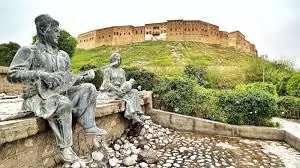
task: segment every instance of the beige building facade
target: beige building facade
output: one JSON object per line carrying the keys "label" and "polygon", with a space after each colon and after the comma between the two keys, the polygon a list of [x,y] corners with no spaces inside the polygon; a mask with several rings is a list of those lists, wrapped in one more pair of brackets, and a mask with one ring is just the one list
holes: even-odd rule
{"label": "beige building facade", "polygon": [[84,33],[80,34],[78,37],[78,43],[77,47],[85,49],[93,48],[104,45],[121,45],[134,43],[146,41],[154,41],[158,40],[171,41],[191,41],[207,43],[212,44],[219,44],[225,46],[230,46],[243,51],[257,55],[257,51],[255,45],[246,40],[245,36],[240,31],[228,32],[219,30],[219,26],[199,20],[181,20],[167,20],[166,22],[145,24],[144,26],[137,26],[137,27],[129,25],[121,26],[116,26],[94,30]]}

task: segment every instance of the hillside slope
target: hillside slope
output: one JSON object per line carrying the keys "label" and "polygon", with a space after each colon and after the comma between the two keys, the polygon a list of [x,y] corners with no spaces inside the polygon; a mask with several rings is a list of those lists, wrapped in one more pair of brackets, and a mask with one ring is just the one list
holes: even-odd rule
{"label": "hillside slope", "polygon": [[158,75],[164,78],[185,78],[184,72],[184,67],[189,64],[201,66],[206,66],[208,70],[208,77],[217,85],[222,85],[222,83],[233,85],[241,83],[245,83],[245,75],[248,67],[255,62],[262,63],[261,59],[254,55],[240,51],[230,47],[226,47],[218,45],[207,44],[196,42],[178,42],[156,41],[149,42],[145,42],[120,46],[103,46],[89,50],[77,49],[72,59],[72,67],[74,71],[79,71],[80,67],[86,64],[92,64],[100,67],[108,63],[109,56],[113,52],[120,52],[122,55],[122,67],[136,67],[145,69]]}

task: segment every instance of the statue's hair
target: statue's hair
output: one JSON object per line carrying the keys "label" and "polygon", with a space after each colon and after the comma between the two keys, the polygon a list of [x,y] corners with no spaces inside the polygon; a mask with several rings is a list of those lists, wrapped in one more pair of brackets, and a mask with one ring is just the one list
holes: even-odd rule
{"label": "statue's hair", "polygon": [[118,56],[120,59],[120,63],[121,61],[121,55],[118,53],[112,53],[109,60],[110,62],[110,64],[116,63],[115,62]]}
{"label": "statue's hair", "polygon": [[59,26],[59,22],[51,17],[50,15],[46,14],[42,14],[38,16],[37,16],[34,21],[35,21],[36,28],[38,37],[39,37],[40,39],[41,35],[39,30],[43,30],[44,31],[48,29],[52,26]]}

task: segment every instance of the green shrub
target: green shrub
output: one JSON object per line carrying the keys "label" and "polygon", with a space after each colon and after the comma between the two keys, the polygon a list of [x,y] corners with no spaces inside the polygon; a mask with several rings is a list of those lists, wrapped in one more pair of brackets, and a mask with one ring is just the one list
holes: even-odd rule
{"label": "green shrub", "polygon": [[299,73],[295,73],[295,74],[291,76],[292,77],[288,80],[287,87],[287,91],[289,96],[291,96],[300,97],[300,75]]}
{"label": "green shrub", "polygon": [[10,66],[10,64],[12,61],[16,53],[20,47],[20,45],[16,43],[12,42],[8,42],[10,43],[4,43],[0,44],[0,66]]}
{"label": "green shrub", "polygon": [[276,90],[278,95],[281,96],[286,96],[288,95],[287,90],[287,84],[290,78],[290,76],[288,76],[283,78],[282,78],[280,82],[276,85]]}
{"label": "green shrub", "polygon": [[226,116],[226,122],[231,124],[244,125],[250,125],[269,126],[268,121],[273,117],[278,115],[278,111],[276,101],[271,94],[269,94],[263,91],[228,91],[220,94],[219,97],[218,106],[220,111]]}
{"label": "green shrub", "polygon": [[[100,87],[103,81],[103,71],[99,70],[96,70],[95,73],[95,78],[89,81],[86,81],[93,84],[94,84],[97,89],[97,91]],[[85,71],[96,68],[96,66],[94,65],[87,64],[83,66],[80,69],[80,71]]]}
{"label": "green shrub", "polygon": [[190,79],[195,80],[197,81],[200,86],[207,86],[209,83],[206,78],[207,73],[207,69],[205,67],[201,66],[202,67],[197,67],[194,65],[187,65],[186,67],[185,65],[184,72]]}
{"label": "green shrub", "polygon": [[216,121],[225,122],[225,116],[219,112],[217,104],[218,100],[218,96],[216,95],[220,94],[220,90],[211,89],[207,89],[203,87],[197,87],[197,91],[198,95],[197,100],[198,98],[199,107],[197,112],[196,115],[198,117],[204,118]]}
{"label": "green shrub", "polygon": [[241,91],[264,91],[273,95],[276,95],[276,86],[271,83],[267,83],[257,82],[256,83],[246,84],[248,85],[243,84],[239,85],[236,86],[236,90]]}
{"label": "green shrub", "polygon": [[283,116],[289,118],[297,118],[296,116],[300,117],[300,98],[298,98],[290,96],[283,96],[278,98],[277,103],[279,111],[282,115]]}
{"label": "green shrub", "polygon": [[197,98],[197,93],[194,87],[194,85],[192,81],[188,80],[180,80],[177,79],[173,80],[164,80],[159,83],[153,90],[154,103],[154,107],[157,108],[182,114],[193,116],[195,116],[199,105]]}
{"label": "green shrub", "polygon": [[151,90],[159,83],[159,79],[154,73],[148,72],[147,71],[143,69],[139,69],[134,67],[135,68],[124,68],[124,69],[126,73],[126,77],[128,81],[131,78],[135,79],[136,82],[135,83],[133,87],[135,88],[140,85],[143,90]]}

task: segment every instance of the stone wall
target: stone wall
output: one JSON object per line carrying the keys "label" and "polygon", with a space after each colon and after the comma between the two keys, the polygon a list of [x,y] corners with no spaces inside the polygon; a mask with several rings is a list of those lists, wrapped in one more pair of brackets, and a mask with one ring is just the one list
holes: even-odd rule
{"label": "stone wall", "polygon": [[6,67],[0,66],[0,93],[4,93],[8,95],[17,94],[21,94],[23,90],[23,85],[21,84],[12,84],[7,81],[7,77],[8,67]]}
{"label": "stone wall", "polygon": [[[49,168],[61,164],[62,161],[57,148],[55,138],[46,121],[37,117],[27,117],[27,118],[4,121],[0,121],[0,168]],[[108,131],[107,140],[109,142],[113,141],[120,137],[128,126],[128,120],[123,117],[125,106],[123,101],[112,101],[114,102],[103,104],[97,104],[96,121],[98,126]],[[92,140],[93,136],[84,134],[82,128],[77,124],[73,124],[73,134],[74,150],[81,156],[90,154],[93,149]],[[144,110],[148,110],[152,107],[151,96],[151,92],[141,92],[141,104]]]}

